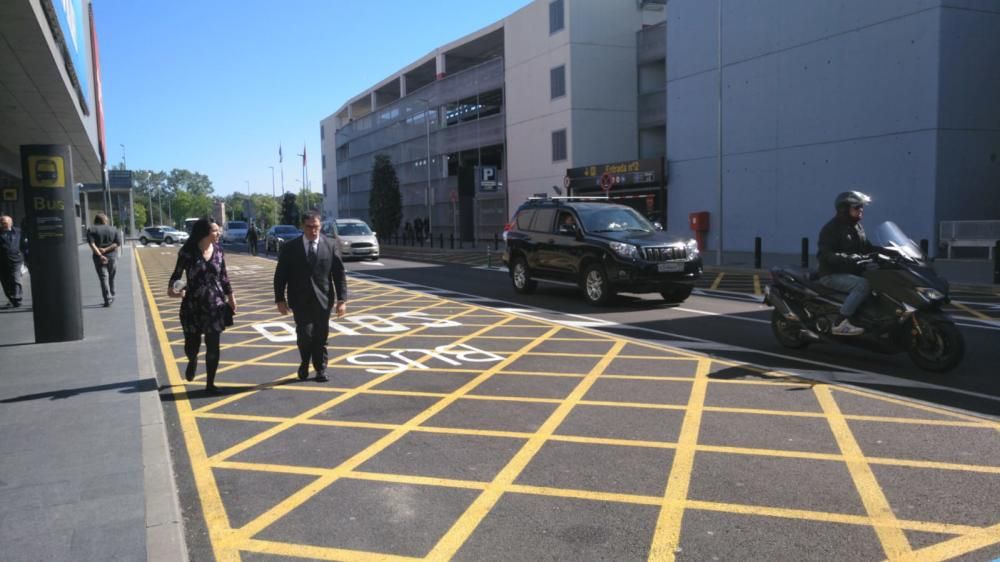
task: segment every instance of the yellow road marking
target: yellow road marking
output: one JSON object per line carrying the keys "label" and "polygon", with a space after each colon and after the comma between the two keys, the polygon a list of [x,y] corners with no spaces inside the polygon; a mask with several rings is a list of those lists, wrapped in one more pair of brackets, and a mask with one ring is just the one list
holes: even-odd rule
{"label": "yellow road marking", "polygon": [[312,546],[308,545],[292,544],[254,539],[250,539],[240,545],[240,550],[278,556],[295,557],[308,559],[353,562],[410,562],[422,560],[419,558],[409,557],[373,552]]}
{"label": "yellow road marking", "polygon": [[825,386],[817,386],[813,390],[825,413],[831,429],[845,459],[847,467],[867,513],[889,560],[895,560],[912,552],[907,536],[900,530],[894,513],[885,496],[860,447],[857,443],[829,388]]}
{"label": "yellow road marking", "polygon": [[754,295],[760,296],[762,293],[760,280],[760,276],[758,274],[754,274],[753,277]]}
{"label": "yellow road marking", "polygon": [[710,287],[711,290],[716,290],[725,276],[725,272],[720,272],[717,276],[713,282]]}
{"label": "yellow road marking", "polygon": [[707,376],[711,368],[711,359],[704,359],[699,362],[696,376],[690,394],[663,500],[650,549],[649,560],[673,560],[676,550],[679,546],[683,515],[688,494],[700,427],[708,384]]}
{"label": "yellow road marking", "polygon": [[574,407],[590,389],[610,363],[626,344],[625,340],[618,340],[600,362],[592,368],[587,375],[497,475],[489,485],[463,513],[427,556],[428,560],[450,560],[496,503],[504,492],[514,481]]}
{"label": "yellow road marking", "polygon": [[989,527],[977,529],[959,537],[914,551],[907,556],[899,558],[908,562],[922,562],[948,560],[993,545],[1000,544],[1000,524]]}
{"label": "yellow road marking", "polygon": [[968,306],[956,301],[951,301],[950,304],[978,318],[986,320],[994,320],[989,316]]}

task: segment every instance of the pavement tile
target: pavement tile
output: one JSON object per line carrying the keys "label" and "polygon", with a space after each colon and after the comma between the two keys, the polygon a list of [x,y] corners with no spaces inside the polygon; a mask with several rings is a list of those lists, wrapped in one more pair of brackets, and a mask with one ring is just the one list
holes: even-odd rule
{"label": "pavement tile", "polygon": [[438,402],[441,398],[431,397],[401,396],[394,395],[358,394],[314,416],[315,419],[394,424],[402,425],[429,407]]}
{"label": "pavement tile", "polygon": [[358,468],[360,471],[490,482],[525,443],[524,439],[467,435],[440,434],[417,431],[407,434]]}
{"label": "pavement tile", "polygon": [[475,490],[341,479],[319,493],[257,535],[260,539],[326,547],[350,549],[407,556],[425,556],[464,511],[480,492]]}
{"label": "pavement tile", "polygon": [[674,450],[608,445],[602,445],[548,441],[542,447],[517,478],[515,484],[604,492],[658,496],[664,493],[674,454]]}
{"label": "pavement tile", "polygon": [[882,560],[885,555],[875,531],[869,526],[830,523],[770,517],[735,514],[690,509],[685,511],[677,560],[705,561],[712,560],[753,560],[770,561],[785,560],[825,562],[833,560]]}
{"label": "pavement tile", "polygon": [[986,465],[1000,468],[1000,433],[994,428],[980,428],[937,426],[905,426],[906,430],[900,424],[890,423],[849,420],[848,424],[865,456],[934,461],[952,463]]}
{"label": "pavement tile", "polygon": [[698,439],[700,444],[736,447],[840,454],[840,449],[826,419],[820,418],[773,415],[745,414],[707,411],[703,413],[702,422]]}
{"label": "pavement tile", "polygon": [[214,409],[214,413],[249,415],[293,418],[341,395],[341,392],[309,392],[278,388],[264,388],[247,396],[235,401]]}
{"label": "pavement tile", "polygon": [[1000,524],[1000,510],[997,503],[982,502],[983,498],[1000,498],[1000,474],[987,474],[934,469],[872,465],[872,469],[897,518],[958,524],[985,526]]}
{"label": "pavement tile", "polygon": [[136,521],[111,522],[85,528],[78,528],[74,530],[70,544],[73,560],[139,560],[146,559],[147,554],[146,535],[143,518]]}
{"label": "pavement tile", "polygon": [[779,383],[757,384],[739,384],[713,383],[709,385],[705,401],[705,406],[804,412],[823,413],[816,396],[809,387],[799,386],[791,386]]}
{"label": "pavement tile", "polygon": [[679,410],[667,410],[601,406],[577,405],[555,431],[557,435],[667,442],[676,442],[685,413]]}
{"label": "pavement tile", "polygon": [[479,429],[521,432],[535,432],[540,427],[556,408],[557,404],[537,403],[523,403],[504,401],[465,400],[459,399],[422,424],[431,427],[441,427]]}
{"label": "pavement tile", "polygon": [[291,464],[308,467],[333,468],[367,447],[388,433],[388,431],[375,429],[306,425],[296,425],[270,437],[229,459],[233,461],[267,464]]}
{"label": "pavement tile", "polygon": [[567,560],[646,561],[659,512],[659,507],[509,493],[503,495],[493,510],[487,515],[468,540],[458,551],[453,560],[476,562],[523,560]]}
{"label": "pavement tile", "polygon": [[815,511],[864,515],[865,511],[846,465],[840,462],[716,453],[698,452],[695,457],[688,498],[695,500],[808,510]]}
{"label": "pavement tile", "polygon": [[569,395],[580,383],[581,379],[577,378],[524,375],[505,375],[501,372],[492,376],[469,393],[473,395],[530,397],[541,398],[562,399]]}
{"label": "pavement tile", "polygon": [[627,380],[621,379],[604,379],[598,378],[583,399],[589,401],[606,401],[626,403],[658,404],[671,405],[686,405],[688,401],[692,384],[688,382],[676,381]]}
{"label": "pavement tile", "polygon": [[[316,476],[247,470],[225,469],[214,469],[212,472],[231,527],[236,528],[242,527],[316,479]],[[284,460],[289,463],[292,458]]]}

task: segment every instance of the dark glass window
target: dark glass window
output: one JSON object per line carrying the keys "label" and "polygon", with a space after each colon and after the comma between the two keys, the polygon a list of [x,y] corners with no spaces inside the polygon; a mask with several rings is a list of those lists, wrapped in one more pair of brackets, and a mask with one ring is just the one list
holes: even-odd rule
{"label": "dark glass window", "polygon": [[553,162],[567,159],[567,147],[566,130],[564,129],[552,132],[552,158]]}
{"label": "dark glass window", "polygon": [[553,208],[546,208],[536,210],[534,219],[529,230],[540,232],[550,232],[552,231],[556,210]]}
{"label": "dark glass window", "polygon": [[325,130],[323,125],[321,125],[321,140],[325,139]]}
{"label": "dark glass window", "polygon": [[550,74],[550,97],[553,99],[566,95],[565,72],[565,66],[562,65],[551,69]]}
{"label": "dark glass window", "polygon": [[526,209],[521,211],[516,218],[516,225],[519,230],[529,230],[532,219],[535,213],[533,210]]}
{"label": "dark glass window", "polygon": [[563,29],[564,27],[564,4],[563,0],[555,0],[549,3],[549,12],[550,34],[552,34]]}

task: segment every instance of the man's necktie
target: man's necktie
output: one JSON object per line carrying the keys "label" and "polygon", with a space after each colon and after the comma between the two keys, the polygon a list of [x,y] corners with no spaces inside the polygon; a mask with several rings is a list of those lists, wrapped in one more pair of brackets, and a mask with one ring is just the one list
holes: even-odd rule
{"label": "man's necktie", "polygon": [[316,241],[310,241],[309,245],[308,262],[311,267],[315,266],[316,262]]}

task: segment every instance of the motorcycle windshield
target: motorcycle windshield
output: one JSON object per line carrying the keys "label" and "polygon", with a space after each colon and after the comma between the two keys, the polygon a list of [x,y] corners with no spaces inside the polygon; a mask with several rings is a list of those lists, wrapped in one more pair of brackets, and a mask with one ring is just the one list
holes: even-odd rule
{"label": "motorcycle windshield", "polygon": [[918,245],[912,240],[893,222],[888,221],[881,224],[876,228],[871,237],[871,242],[876,245],[882,247],[892,249],[909,258],[919,261],[923,260],[923,255]]}

